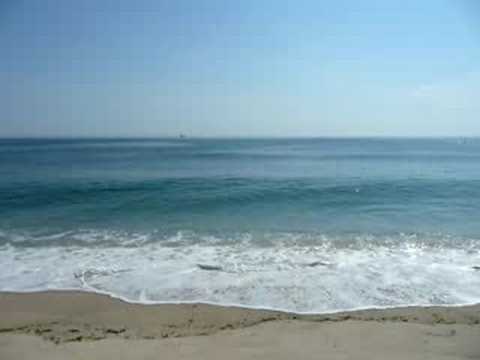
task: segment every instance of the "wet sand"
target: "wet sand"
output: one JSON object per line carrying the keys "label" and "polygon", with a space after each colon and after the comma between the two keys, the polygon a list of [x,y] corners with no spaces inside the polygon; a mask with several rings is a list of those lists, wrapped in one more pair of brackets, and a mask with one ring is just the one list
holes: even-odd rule
{"label": "wet sand", "polygon": [[282,312],[198,304],[173,304],[149,305],[131,304],[102,295],[80,292],[57,291],[22,294],[12,293],[0,293],[0,360],[17,359],[147,359],[226,359],[290,359],[295,356],[304,359],[387,359],[480,359],[480,306],[448,307],[411,307],[382,310],[367,310],[321,315],[301,315]]}

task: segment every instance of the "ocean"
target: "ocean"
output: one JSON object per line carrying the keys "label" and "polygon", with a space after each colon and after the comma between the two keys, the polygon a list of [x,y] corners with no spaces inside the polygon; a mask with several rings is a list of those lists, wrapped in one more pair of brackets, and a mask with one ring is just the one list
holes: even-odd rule
{"label": "ocean", "polygon": [[177,302],[199,302],[317,313],[363,308],[411,305],[456,305],[480,302],[480,138],[409,139],[398,138],[238,139],[170,139],[0,139],[0,291],[36,291],[50,289],[77,289],[109,294],[129,301],[146,303]]}

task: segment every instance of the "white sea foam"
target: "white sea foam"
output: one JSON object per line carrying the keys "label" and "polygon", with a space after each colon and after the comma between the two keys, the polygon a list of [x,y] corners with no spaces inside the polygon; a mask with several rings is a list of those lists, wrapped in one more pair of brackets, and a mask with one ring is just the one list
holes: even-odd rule
{"label": "white sea foam", "polygon": [[480,264],[480,253],[476,250],[420,246],[413,242],[389,246],[372,246],[361,249],[337,249],[330,246],[297,246],[255,247],[247,240],[234,245],[218,245],[213,241],[204,245],[164,246],[158,243],[132,247],[18,247],[7,245],[0,247],[0,291],[33,291],[45,289],[80,289],[108,293],[134,302],[181,302],[194,301],[271,308],[300,312],[323,312],[368,307],[439,304],[448,305],[480,302],[480,272],[472,267]]}

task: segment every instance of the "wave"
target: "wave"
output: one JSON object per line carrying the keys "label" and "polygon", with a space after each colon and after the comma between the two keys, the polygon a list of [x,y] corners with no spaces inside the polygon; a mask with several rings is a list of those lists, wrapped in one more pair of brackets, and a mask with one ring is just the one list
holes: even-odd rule
{"label": "wave", "polygon": [[361,179],[332,182],[331,180],[313,179],[221,178],[168,178],[148,181],[95,181],[60,183],[29,183],[22,187],[17,184],[0,188],[1,209],[13,206],[17,208],[43,205],[87,203],[91,201],[99,202],[106,200],[121,202],[120,200],[152,202],[167,209],[197,206],[221,205],[249,203],[272,203],[312,201],[321,206],[331,206],[332,204],[348,202],[348,205],[371,203],[375,200],[394,204],[396,202],[431,200],[440,200],[448,197],[460,200],[480,196],[480,180],[459,181],[453,180],[410,179],[404,180],[373,180],[365,181]]}
{"label": "wave", "polygon": [[480,236],[463,236],[439,232],[409,233],[376,234],[372,233],[338,233],[302,232],[263,231],[233,232],[217,231],[199,232],[192,230],[170,231],[155,230],[142,232],[88,228],[65,231],[56,231],[46,228],[33,231],[21,230],[0,230],[0,246],[10,246],[16,248],[69,247],[102,248],[131,248],[147,246],[161,246],[165,248],[179,248],[189,246],[239,246],[255,248],[291,248],[296,246],[305,247],[322,247],[326,249],[336,250],[347,249],[356,250],[369,249],[373,247],[394,247],[406,244],[413,244],[417,247],[435,249],[462,249],[466,251],[480,251]]}
{"label": "wave", "polygon": [[204,302],[280,309],[298,312],[324,312],[369,307],[399,306],[415,304],[434,305],[466,304],[480,301],[480,271],[475,269],[480,263],[479,245],[471,247],[428,246],[419,241],[407,241],[381,245],[375,244],[365,247],[335,247],[326,243],[315,246],[298,245],[291,236],[289,242],[273,246],[253,246],[248,236],[244,241],[233,244],[218,244],[216,239],[200,244],[185,244],[181,246],[164,246],[158,242],[132,247],[99,247],[59,246],[27,248],[4,245],[0,248],[0,291],[35,291],[45,289],[75,289],[102,292],[136,302]]}

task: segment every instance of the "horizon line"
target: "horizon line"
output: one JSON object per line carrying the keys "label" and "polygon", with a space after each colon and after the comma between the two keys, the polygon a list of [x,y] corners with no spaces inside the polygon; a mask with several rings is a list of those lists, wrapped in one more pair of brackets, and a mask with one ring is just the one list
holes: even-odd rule
{"label": "horizon line", "polygon": [[171,140],[220,139],[240,139],[244,140],[253,139],[456,139],[460,138],[467,139],[473,139],[480,138],[480,135],[310,135],[296,135],[294,136],[280,135],[194,135],[190,136],[183,133],[178,135],[88,135],[38,135],[0,136],[0,140],[87,140],[91,139],[110,140],[120,140],[133,139],[144,140],[167,139]]}

